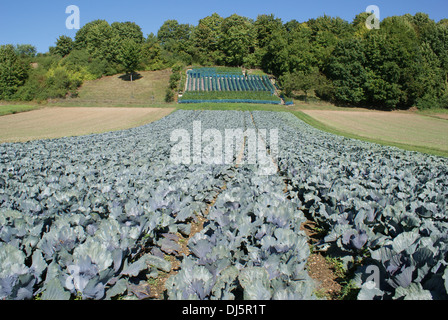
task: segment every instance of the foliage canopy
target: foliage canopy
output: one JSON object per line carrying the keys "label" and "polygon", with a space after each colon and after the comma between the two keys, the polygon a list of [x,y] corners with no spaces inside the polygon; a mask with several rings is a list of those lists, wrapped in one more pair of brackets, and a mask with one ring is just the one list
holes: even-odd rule
{"label": "foliage canopy", "polygon": [[[96,20],[88,23],[79,30],[73,40],[66,36],[59,37],[55,47],[50,48],[49,53],[35,55],[35,48],[30,45],[17,45],[14,50],[3,48],[1,52],[2,66],[3,70],[13,70],[9,74],[1,73],[1,99],[46,99],[54,96],[45,75],[51,69],[65,64],[68,73],[76,73],[83,69],[90,74],[82,79],[139,70],[154,70],[168,68],[175,65],[234,66],[249,68],[258,68],[283,80],[280,84],[289,95],[312,94],[337,104],[368,106],[385,109],[408,108],[414,106],[421,108],[448,107],[448,23],[444,19],[437,23],[424,13],[389,17],[382,20],[379,29],[368,30],[365,23],[369,13],[360,13],[350,23],[338,17],[323,16],[301,23],[295,20],[284,22],[273,15],[260,15],[254,20],[235,14],[226,18],[214,13],[198,21],[197,25],[185,24],[173,19],[165,21],[156,34],[150,34],[145,38],[140,27],[135,22],[115,22],[111,24],[104,20]],[[45,70],[31,70],[24,65],[31,60],[39,65],[45,64]],[[65,86],[68,91],[76,91],[76,82]],[[291,83],[291,77],[297,77],[296,83]]]}

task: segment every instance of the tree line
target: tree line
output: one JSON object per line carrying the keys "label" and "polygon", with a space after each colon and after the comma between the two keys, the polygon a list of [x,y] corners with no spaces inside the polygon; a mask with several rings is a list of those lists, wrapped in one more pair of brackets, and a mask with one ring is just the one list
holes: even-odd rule
{"label": "tree line", "polygon": [[115,22],[111,24],[103,20],[96,20],[86,24],[78,31],[74,39],[66,36],[59,37],[48,53],[36,55],[34,47],[27,45],[14,46],[10,45],[0,46],[0,99],[29,100],[42,100],[76,94],[76,90],[83,81],[124,72],[132,73],[137,70],[158,70],[180,65],[223,66],[243,66],[247,68],[258,68],[277,77],[285,94],[291,96],[300,92],[306,97],[311,93],[322,99],[341,105],[365,106],[385,109],[408,108],[414,106],[421,108],[448,107],[448,18],[436,22],[423,13],[389,17],[382,20],[379,29],[368,29],[365,23],[370,14],[362,13],[349,22],[338,17],[323,16],[300,23],[295,20],[284,22],[273,15],[259,15],[256,20],[234,14],[225,18],[215,13],[200,20],[197,25],[183,24],[175,20],[167,20],[155,34],[144,36],[140,27],[132,22]]}

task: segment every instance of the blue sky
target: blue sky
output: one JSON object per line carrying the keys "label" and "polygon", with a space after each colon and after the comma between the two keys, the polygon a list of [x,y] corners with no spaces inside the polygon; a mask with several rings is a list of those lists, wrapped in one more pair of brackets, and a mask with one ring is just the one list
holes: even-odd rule
{"label": "blue sky", "polygon": [[68,5],[77,5],[80,10],[80,19],[81,27],[88,22],[97,19],[103,19],[111,23],[115,21],[132,21],[141,26],[145,36],[152,32],[156,34],[163,22],[169,19],[175,19],[182,23],[188,23],[196,25],[201,18],[208,16],[215,12],[225,17],[234,13],[255,19],[260,14],[273,14],[285,22],[295,19],[301,22],[327,14],[331,16],[338,16],[351,22],[358,13],[365,11],[368,5],[377,5],[380,9],[381,19],[389,16],[410,13],[425,12],[436,21],[448,17],[448,0],[428,0],[424,1],[406,0],[391,1],[383,0],[309,0],[305,1],[297,0],[180,0],[126,0],[107,0],[43,0],[39,1],[31,0],[21,0],[11,1],[1,0],[0,7],[0,44],[9,44],[28,43],[36,46],[39,52],[47,52],[49,47],[53,45],[60,35],[67,35],[73,38],[77,30],[68,30],[65,23],[68,16],[65,12]]}

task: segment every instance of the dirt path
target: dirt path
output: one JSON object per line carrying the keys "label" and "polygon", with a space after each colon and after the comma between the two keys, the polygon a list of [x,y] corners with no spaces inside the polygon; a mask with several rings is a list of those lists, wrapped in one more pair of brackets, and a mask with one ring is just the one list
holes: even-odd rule
{"label": "dirt path", "polygon": [[9,142],[23,142],[33,140],[65,137],[70,136],[75,136],[119,130],[135,127],[158,120],[174,111],[174,108],[100,108],[50,107],[42,109],[23,113],[9,115],[0,117],[0,143]]}

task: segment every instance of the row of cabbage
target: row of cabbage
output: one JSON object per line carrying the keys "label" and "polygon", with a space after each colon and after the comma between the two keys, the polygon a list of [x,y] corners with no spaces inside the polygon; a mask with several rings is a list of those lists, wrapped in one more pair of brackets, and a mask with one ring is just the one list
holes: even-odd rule
{"label": "row of cabbage", "polygon": [[[147,299],[150,295],[146,277],[157,277],[159,272],[168,272],[172,266],[164,257],[169,254],[179,256],[178,234],[186,237],[190,234],[191,222],[204,213],[207,206],[222,188],[228,174],[229,166],[186,165],[174,165],[169,160],[171,149],[176,142],[171,142],[170,135],[174,128],[184,128],[192,132],[192,122],[199,118],[205,123],[213,123],[215,115],[191,111],[179,111],[155,123],[133,129],[88,136],[0,145],[0,299],[71,299],[78,297],[85,299],[109,299],[119,297]],[[229,113],[219,120],[239,124],[240,119],[237,114]]]}
{"label": "row of cabbage", "polygon": [[268,91],[258,91],[260,92],[250,91],[241,92],[233,91],[187,91],[179,98],[178,103],[198,103],[202,102],[217,103],[252,103],[275,104],[281,104],[281,99],[277,96]]}
{"label": "row of cabbage", "polygon": [[246,77],[242,75],[222,75],[195,77],[190,74],[187,79],[187,91],[269,91],[274,94],[275,89],[267,76],[250,75]]}
{"label": "row of cabbage", "polygon": [[281,128],[280,135],[281,147],[278,162],[280,171],[289,181],[289,196],[302,203],[302,209],[322,228],[327,231],[326,235],[315,248],[342,259],[348,271],[354,271],[352,283],[360,289],[358,299],[448,299],[448,159],[426,155],[344,138],[319,131],[305,124],[291,114],[253,112],[254,118],[260,126]]}
{"label": "row of cabbage", "polygon": [[[276,299],[280,300],[293,299],[314,299],[315,284],[308,274],[306,265],[310,252],[305,233],[299,229],[306,219],[299,208],[300,202],[288,199],[284,191],[285,185],[283,179],[278,174],[266,174],[270,155],[264,148],[258,148],[256,163],[252,164],[250,150],[254,150],[247,138],[241,162],[232,169],[231,179],[227,181],[224,189],[218,196],[210,209],[204,228],[190,239],[188,244],[191,254],[183,258],[179,273],[167,280],[166,287],[170,299],[202,299],[231,300],[235,299],[256,300]],[[255,124],[249,111],[240,114],[245,121],[245,130],[265,129]],[[257,144],[263,144],[268,137],[264,136]]]}

